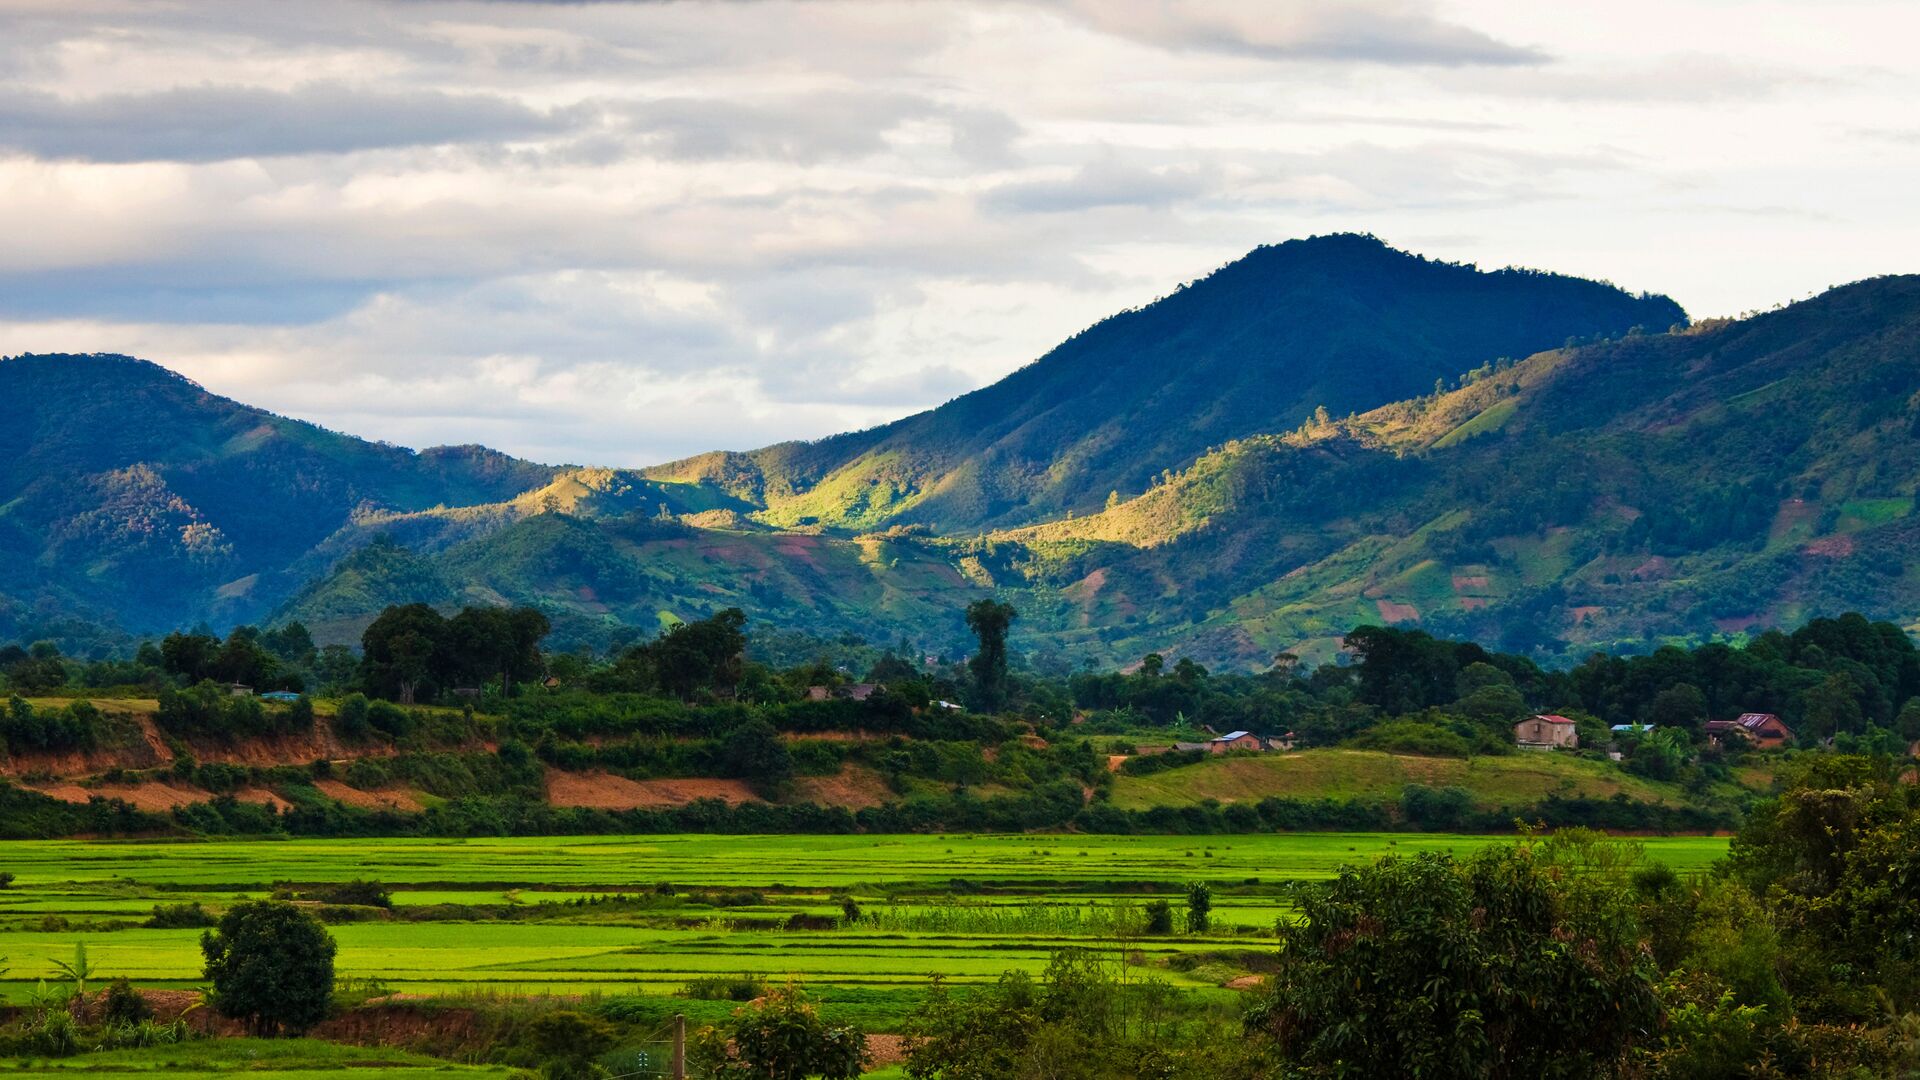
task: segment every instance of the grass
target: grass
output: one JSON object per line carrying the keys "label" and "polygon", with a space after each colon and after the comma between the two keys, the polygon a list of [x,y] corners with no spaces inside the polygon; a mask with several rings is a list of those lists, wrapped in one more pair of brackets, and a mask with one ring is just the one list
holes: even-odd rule
{"label": "grass", "polygon": [[1364,750],[1316,749],[1288,754],[1228,755],[1146,776],[1117,776],[1112,799],[1117,806],[1132,809],[1163,805],[1191,805],[1210,798],[1224,802],[1257,801],[1265,797],[1398,799],[1405,785],[1458,786],[1471,790],[1478,808],[1523,807],[1552,795],[1608,798],[1619,792],[1636,801],[1678,805],[1685,800],[1678,788],[1628,774],[1617,767],[1564,754],[1523,754],[1465,759],[1425,757]]}

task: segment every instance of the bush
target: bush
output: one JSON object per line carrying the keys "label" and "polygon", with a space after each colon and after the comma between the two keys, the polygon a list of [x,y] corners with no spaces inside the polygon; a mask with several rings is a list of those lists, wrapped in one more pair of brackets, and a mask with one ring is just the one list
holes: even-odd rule
{"label": "bush", "polygon": [[715,1001],[749,1002],[764,996],[767,991],[766,982],[761,976],[746,974],[735,976],[710,976],[690,981],[679,991],[678,996],[691,999]]}
{"label": "bush", "polygon": [[126,978],[118,978],[110,984],[103,1001],[103,1017],[110,1023],[132,1025],[151,1018],[153,1014],[152,1008],[140,994],[133,989]]}
{"label": "bush", "polygon": [[157,929],[176,929],[209,928],[217,925],[218,920],[204,909],[199,901],[173,905],[156,905],[150,918],[143,923],[143,927]]}
{"label": "bush", "polygon": [[855,1080],[869,1060],[864,1035],[850,1026],[827,1026],[801,990],[791,985],[769,991],[758,1005],[739,1010],[723,1025],[702,1027],[692,1039],[691,1056],[706,1076],[717,1078],[789,1080],[818,1076],[825,1080]]}
{"label": "bush", "polygon": [[349,882],[324,886],[309,894],[314,898],[330,904],[368,906],[391,909],[393,904],[390,890],[378,881],[355,879]]}
{"label": "bush", "polygon": [[[1660,1010],[1652,982],[1652,969],[1625,898],[1604,877],[1560,873],[1528,845],[1488,847],[1463,864],[1441,854],[1383,858],[1371,866],[1346,868],[1335,882],[1301,891],[1301,921],[1281,926],[1281,956],[1271,995],[1248,1021],[1273,1036],[1284,1062],[1308,1075],[1409,1076],[1479,1076],[1495,1061],[1507,1076],[1594,1076],[1614,1074],[1635,1040],[1657,1027]],[[1570,1039],[1555,1017],[1582,1016],[1578,1037]]]}

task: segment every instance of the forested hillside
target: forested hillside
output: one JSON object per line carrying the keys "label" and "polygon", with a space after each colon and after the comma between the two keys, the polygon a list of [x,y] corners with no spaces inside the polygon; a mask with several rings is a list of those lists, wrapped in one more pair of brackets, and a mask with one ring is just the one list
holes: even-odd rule
{"label": "forested hillside", "polygon": [[547,481],[553,470],[474,445],[417,451],[353,438],[225,400],[154,364],[121,356],[36,355],[0,360],[0,400],[7,408],[0,430],[0,625],[13,622],[29,609],[93,613],[139,628],[211,616],[232,608],[244,613],[259,576],[277,573],[367,508],[415,509],[498,500]]}
{"label": "forested hillside", "polygon": [[927,412],[869,431],[742,454],[709,455],[649,471],[656,477],[707,482],[766,508],[760,516],[773,524],[868,528],[893,523],[925,523],[939,532],[970,531],[982,525],[1017,524],[1100,509],[1110,494],[1137,495],[1165,468],[1182,468],[1208,447],[1233,438],[1291,428],[1323,408],[1340,416],[1413,396],[1488,360],[1522,356],[1579,337],[1620,334],[1635,326],[1659,333],[1687,319],[1667,297],[1629,295],[1609,285],[1528,270],[1486,272],[1400,252],[1371,237],[1346,233],[1264,247],[1148,306],[1118,314],[1076,335],[1006,379]]}
{"label": "forested hillside", "polygon": [[1911,512],[1920,477],[1920,277],[1867,280],[1761,317],[1542,353],[1510,367],[1495,363],[1467,374],[1462,387],[1288,433],[1230,443],[1145,495],[1099,515],[1008,534],[986,545],[1009,579],[1041,583],[1058,599],[1051,616],[1067,635],[1116,642],[1120,653],[1167,636],[1169,623],[1198,656],[1252,660],[1335,636],[1365,620],[1412,623],[1522,650],[1736,632],[1853,608],[1911,623],[1920,603]]}
{"label": "forested hillside", "polygon": [[[123,358],[31,357],[0,362],[0,388],[24,406],[0,435],[0,635],[69,642],[188,624],[303,620],[323,642],[351,642],[387,604],[533,604],[552,621],[556,643],[602,648],[732,607],[820,639],[913,640],[938,653],[965,644],[965,605],[995,595],[1020,609],[1013,636],[1021,649],[1124,664],[1152,651],[1259,669],[1283,651],[1323,660],[1360,623],[1412,625],[1550,659],[1750,632],[1852,609],[1910,626],[1920,605],[1913,506],[1920,476],[1920,277],[1873,278],[1755,318],[1566,341],[1598,311],[1668,310],[1589,282],[1427,263],[1360,237],[1262,250],[1159,304],[1109,320],[1009,379],[944,409],[839,440],[645,470],[544,468],[471,447],[415,452],[356,440],[220,400],[154,366]],[[860,461],[934,461],[896,450],[935,428],[993,444],[944,443],[969,475],[1006,477],[1026,500],[947,528],[931,488],[873,503],[870,487],[795,479],[847,447],[879,448]],[[1001,436],[1018,429],[1029,448],[1092,439],[1042,471],[1096,504],[1051,510]],[[1506,349],[1501,334],[1558,320],[1545,351]],[[1356,402],[1417,370],[1420,381],[1399,400],[1349,413]],[[792,511],[839,490],[834,528]],[[1121,491],[1093,478],[1125,461],[1138,480]],[[1046,520],[981,533],[978,521],[1030,513]],[[1269,405],[1288,422],[1260,432],[1238,428]],[[1277,370],[1313,377],[1284,391]],[[1230,309],[1247,325],[1222,330]]]}

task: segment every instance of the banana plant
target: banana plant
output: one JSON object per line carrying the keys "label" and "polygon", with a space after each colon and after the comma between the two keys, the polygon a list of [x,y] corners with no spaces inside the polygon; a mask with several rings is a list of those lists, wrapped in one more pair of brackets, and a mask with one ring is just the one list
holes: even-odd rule
{"label": "banana plant", "polygon": [[87,983],[95,975],[95,969],[89,959],[84,942],[75,942],[73,962],[52,961],[57,978],[73,986],[72,997],[80,1000],[86,996]]}

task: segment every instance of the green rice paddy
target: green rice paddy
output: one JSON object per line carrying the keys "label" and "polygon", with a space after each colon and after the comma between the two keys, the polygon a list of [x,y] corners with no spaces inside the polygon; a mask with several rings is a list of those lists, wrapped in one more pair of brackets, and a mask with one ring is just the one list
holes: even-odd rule
{"label": "green rice paddy", "polygon": [[[83,940],[100,974],[150,986],[194,987],[200,974],[199,930],[140,928],[153,906],[198,901],[215,913],[238,898],[266,895],[280,882],[297,888],[358,878],[379,880],[394,890],[395,915],[335,925],[338,974],[411,994],[573,995],[586,993],[668,995],[698,977],[747,973],[851,992],[918,989],[936,975],[961,983],[991,980],[1007,969],[1040,970],[1054,950],[1073,945],[1139,950],[1151,964],[1178,953],[1265,948],[1275,921],[1288,916],[1287,884],[1332,876],[1340,866],[1392,853],[1469,850],[1511,838],[1412,834],[1279,834],[1229,837],[969,836],[706,836],[158,842],[22,841],[0,847],[0,868],[18,876],[0,902],[0,999],[18,1000]],[[1215,891],[1215,928],[1208,935],[1118,940],[1111,929],[1116,911],[1157,898],[1179,902],[1189,881],[1208,881]],[[1687,873],[1703,869],[1726,850],[1724,838],[1680,837],[1646,839],[1647,855]],[[866,917],[834,929],[789,929],[792,915],[838,915],[840,894],[853,895]],[[568,903],[611,893],[625,903]],[[1189,985],[1211,985],[1202,966]]]}

